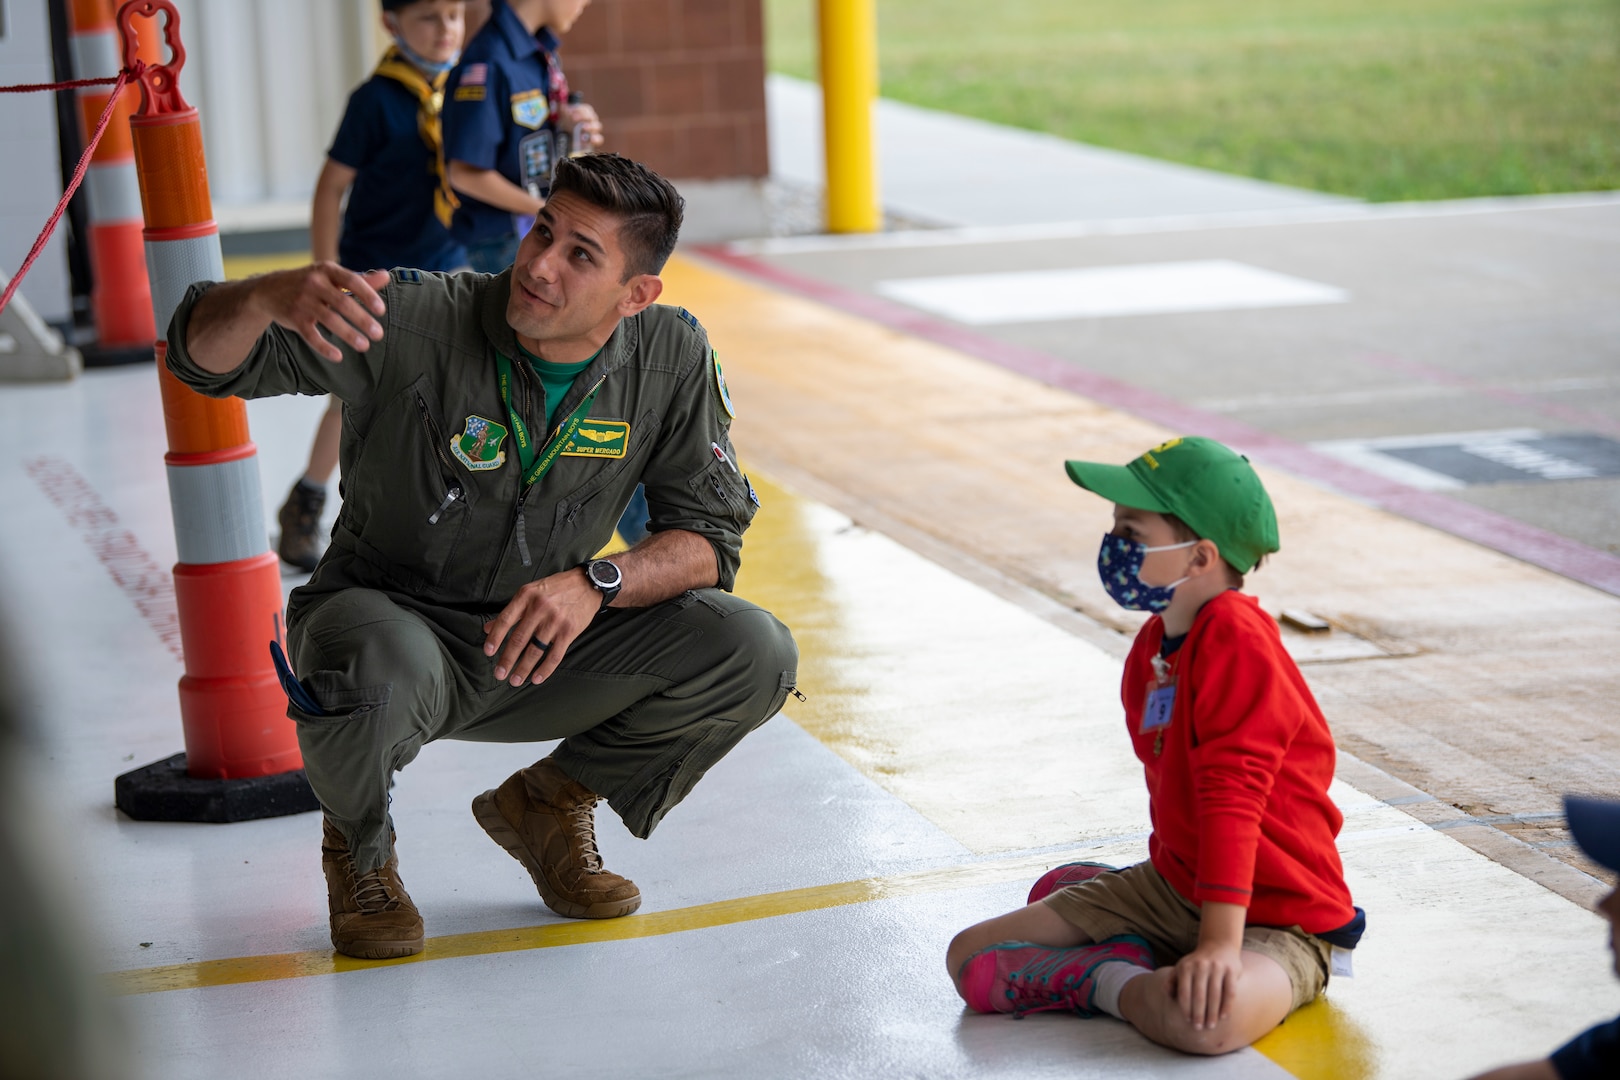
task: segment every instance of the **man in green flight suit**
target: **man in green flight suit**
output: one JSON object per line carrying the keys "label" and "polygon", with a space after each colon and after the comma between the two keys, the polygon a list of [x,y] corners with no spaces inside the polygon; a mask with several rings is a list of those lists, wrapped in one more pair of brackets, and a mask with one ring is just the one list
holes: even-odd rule
{"label": "man in green flight suit", "polygon": [[[714,762],[778,710],[795,685],[797,651],[789,631],[767,612],[729,594],[756,499],[731,450],[729,392],[701,325],[684,310],[657,305],[661,270],[677,239],[683,200],[663,177],[616,155],[590,155],[560,163],[552,195],[508,270],[493,276],[399,270],[358,274],[329,263],[222,284],[195,284],[174,312],[166,363],[183,382],[208,395],[334,394],[344,402],[343,504],[327,554],[288,605],[288,653],[302,680],[288,682],[307,774],[324,810],[323,856],[335,949],[364,959],[411,955],[423,949],[423,923],[399,879],[387,802],[390,778],[434,738],[516,742],[563,739],[549,756],[473,800],[479,824],[529,871],[545,904],[566,917],[625,916],[641,903],[635,884],[603,868],[594,843],[594,804],[604,798],[637,837],[646,837]],[[594,560],[639,482],[651,506],[651,536],[612,560]]]}

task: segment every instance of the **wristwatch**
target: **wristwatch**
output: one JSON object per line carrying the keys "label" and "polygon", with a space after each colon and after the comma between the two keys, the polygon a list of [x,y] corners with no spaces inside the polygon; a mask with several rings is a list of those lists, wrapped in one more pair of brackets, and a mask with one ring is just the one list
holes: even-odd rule
{"label": "wristwatch", "polygon": [[611,561],[606,559],[589,560],[581,566],[590,584],[602,593],[601,610],[606,610],[619,593],[622,586],[623,576],[619,567]]}

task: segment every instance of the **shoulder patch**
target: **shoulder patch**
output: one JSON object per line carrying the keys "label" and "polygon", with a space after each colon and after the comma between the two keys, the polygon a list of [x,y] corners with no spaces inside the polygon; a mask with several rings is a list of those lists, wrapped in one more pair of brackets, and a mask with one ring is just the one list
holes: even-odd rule
{"label": "shoulder patch", "polygon": [[728,417],[735,418],[736,413],[725,377],[716,351],[711,350],[711,360],[714,383],[721,404]]}
{"label": "shoulder patch", "polygon": [[692,329],[701,331],[702,328],[697,318],[684,307],[677,307],[675,310],[676,315],[683,321],[687,323]]}
{"label": "shoulder patch", "polygon": [[420,285],[423,281],[423,276],[420,270],[409,268],[395,268],[392,273],[395,281],[402,284]]}

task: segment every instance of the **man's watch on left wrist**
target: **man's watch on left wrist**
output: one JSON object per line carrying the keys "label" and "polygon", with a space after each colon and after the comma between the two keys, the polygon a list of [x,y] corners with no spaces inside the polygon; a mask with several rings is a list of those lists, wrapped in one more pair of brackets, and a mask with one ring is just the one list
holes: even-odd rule
{"label": "man's watch on left wrist", "polygon": [[588,582],[602,594],[600,610],[606,610],[622,589],[623,575],[618,565],[607,559],[594,559],[581,564]]}

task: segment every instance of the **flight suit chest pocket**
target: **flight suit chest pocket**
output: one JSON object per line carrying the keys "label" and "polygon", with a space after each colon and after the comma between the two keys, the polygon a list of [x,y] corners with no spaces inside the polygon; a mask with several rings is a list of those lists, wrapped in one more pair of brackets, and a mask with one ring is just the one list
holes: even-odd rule
{"label": "flight suit chest pocket", "polygon": [[498,468],[505,452],[504,439],[490,442],[505,430],[478,429],[473,416],[452,435],[443,419],[437,392],[423,379],[406,388],[378,414],[369,431],[351,483],[346,484],[346,512],[352,506],[352,527],[360,554],[405,586],[439,586],[471,526],[479,494],[471,471],[458,463],[462,454],[476,462],[491,461]]}

